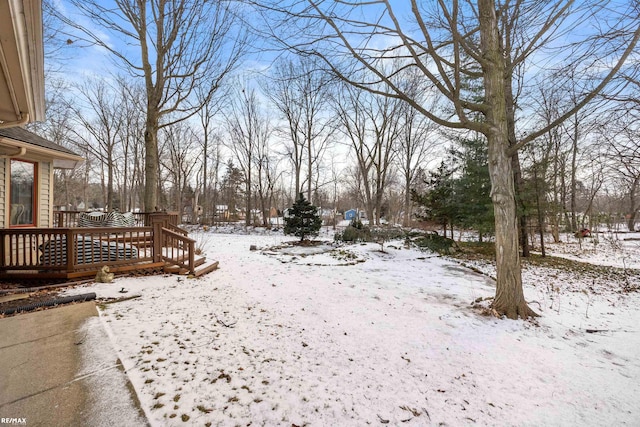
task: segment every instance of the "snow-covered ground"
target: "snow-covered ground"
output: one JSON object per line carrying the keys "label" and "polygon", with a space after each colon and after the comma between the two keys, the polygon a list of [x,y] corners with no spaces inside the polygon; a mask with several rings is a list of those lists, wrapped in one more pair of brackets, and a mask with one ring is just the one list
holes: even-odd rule
{"label": "snow-covered ground", "polygon": [[294,426],[429,425],[640,425],[640,356],[640,293],[624,293],[619,279],[598,278],[546,267],[527,267],[524,272],[525,296],[542,316],[535,321],[499,320],[471,307],[473,300],[494,296],[491,265],[476,263],[487,275],[475,273],[455,261],[404,247],[402,242],[387,243],[384,254],[376,244],[295,248],[281,244],[292,239],[278,234],[202,233],[208,257],[219,260],[221,269],[196,280],[173,275],[135,278],[117,278],[112,284],[92,284],[69,291],[77,293],[96,292],[99,298],[140,297],[103,306],[100,316],[135,388],[151,425]]}
{"label": "snow-covered ground", "polygon": [[591,264],[627,268],[640,269],[640,233],[624,233],[598,232],[589,237],[580,240],[571,235],[562,235],[560,243],[546,242],[546,249],[548,254],[582,262],[587,262]]}

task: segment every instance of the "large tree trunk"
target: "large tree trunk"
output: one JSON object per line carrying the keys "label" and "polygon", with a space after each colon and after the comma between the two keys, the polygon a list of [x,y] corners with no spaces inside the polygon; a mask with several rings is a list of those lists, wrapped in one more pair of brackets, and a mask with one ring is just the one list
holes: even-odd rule
{"label": "large tree trunk", "polygon": [[518,245],[518,229],[516,219],[516,210],[513,169],[508,135],[507,112],[505,97],[505,67],[499,37],[495,5],[493,0],[478,0],[480,26],[481,46],[483,57],[482,63],[485,89],[485,96],[488,106],[485,116],[489,129],[487,133],[489,169],[492,187],[491,196],[494,207],[496,242],[496,265],[497,273],[496,294],[492,307],[499,313],[512,319],[525,318],[536,315],[528,306],[524,299]]}
{"label": "large tree trunk", "polygon": [[630,213],[629,216],[627,223],[627,227],[629,231],[634,232],[635,230],[635,225],[637,213],[638,212],[634,211]]}
{"label": "large tree trunk", "polygon": [[159,168],[157,135],[158,133],[158,118],[148,112],[144,137],[145,141],[145,180],[144,207],[146,212],[151,212],[159,208],[157,202],[158,172]]}

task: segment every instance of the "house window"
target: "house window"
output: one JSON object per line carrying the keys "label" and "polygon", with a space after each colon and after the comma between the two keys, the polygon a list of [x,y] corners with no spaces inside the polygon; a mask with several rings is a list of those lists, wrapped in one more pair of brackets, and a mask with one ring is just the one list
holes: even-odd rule
{"label": "house window", "polygon": [[10,168],[11,175],[10,200],[10,226],[35,226],[36,199],[35,195],[37,170],[35,163],[15,159],[11,159]]}

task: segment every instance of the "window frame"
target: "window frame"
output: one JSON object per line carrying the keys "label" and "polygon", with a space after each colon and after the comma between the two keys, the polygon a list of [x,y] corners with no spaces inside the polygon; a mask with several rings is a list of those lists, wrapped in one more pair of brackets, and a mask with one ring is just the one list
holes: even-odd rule
{"label": "window frame", "polygon": [[[38,192],[38,174],[39,172],[38,163],[39,162],[16,158],[10,158],[8,163],[9,175],[9,183],[8,224],[9,228],[21,228],[36,227],[38,222],[38,200],[37,196]],[[11,224],[11,209],[13,205],[12,199],[13,183],[12,185],[13,161],[31,164],[33,168],[32,203],[32,222],[28,224]]]}

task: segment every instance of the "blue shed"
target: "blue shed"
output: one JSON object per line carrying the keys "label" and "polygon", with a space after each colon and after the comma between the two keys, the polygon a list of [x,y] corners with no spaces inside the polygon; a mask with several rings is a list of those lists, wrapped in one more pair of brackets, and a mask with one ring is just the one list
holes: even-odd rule
{"label": "blue shed", "polygon": [[357,217],[357,210],[355,209],[350,209],[344,212],[344,219],[350,221]]}

